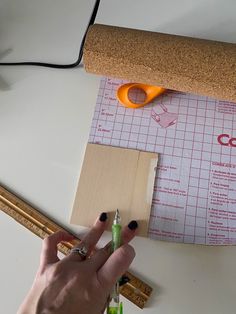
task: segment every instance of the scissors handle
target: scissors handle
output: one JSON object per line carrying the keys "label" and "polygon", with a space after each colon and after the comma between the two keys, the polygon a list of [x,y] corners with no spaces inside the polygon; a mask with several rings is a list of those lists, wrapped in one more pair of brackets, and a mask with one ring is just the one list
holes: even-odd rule
{"label": "scissors handle", "polygon": [[[155,98],[160,95],[166,91],[166,89],[161,87],[149,85],[138,83],[128,83],[123,85],[122,85],[118,88],[117,93],[117,97],[120,102],[126,107],[135,109],[138,108],[145,106]],[[139,89],[143,91],[146,95],[146,99],[141,103],[135,103],[130,100],[129,95],[129,91],[132,89]]]}

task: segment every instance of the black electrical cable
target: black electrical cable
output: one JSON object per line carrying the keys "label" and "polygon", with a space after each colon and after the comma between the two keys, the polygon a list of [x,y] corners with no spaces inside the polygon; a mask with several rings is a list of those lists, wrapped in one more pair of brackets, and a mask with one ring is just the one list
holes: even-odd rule
{"label": "black electrical cable", "polygon": [[97,14],[100,2],[100,0],[96,0],[89,22],[87,27],[80,45],[78,60],[73,63],[69,64],[58,64],[39,62],[12,62],[0,63],[0,66],[16,66],[21,65],[38,66],[54,68],[66,69],[75,67],[79,65],[82,59],[83,53],[83,49],[87,33],[88,30],[91,25],[93,25]]}

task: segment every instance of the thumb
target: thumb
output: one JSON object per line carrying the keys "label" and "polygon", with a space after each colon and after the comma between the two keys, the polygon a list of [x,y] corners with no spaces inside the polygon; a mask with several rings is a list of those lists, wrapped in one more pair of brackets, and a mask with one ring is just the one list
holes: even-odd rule
{"label": "thumb", "polygon": [[135,256],[135,252],[132,246],[125,244],[116,250],[107,260],[105,264],[101,267],[97,273],[98,279],[105,289],[111,290],[111,289],[119,278],[121,277],[128,268],[132,262]]}

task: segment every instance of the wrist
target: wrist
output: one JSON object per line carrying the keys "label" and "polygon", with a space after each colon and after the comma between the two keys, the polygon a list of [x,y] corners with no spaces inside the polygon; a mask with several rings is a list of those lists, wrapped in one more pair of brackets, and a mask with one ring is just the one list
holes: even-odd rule
{"label": "wrist", "polygon": [[40,286],[37,282],[34,282],[30,290],[24,299],[18,310],[17,314],[35,314],[37,309],[37,305],[41,294],[41,290],[42,290]]}

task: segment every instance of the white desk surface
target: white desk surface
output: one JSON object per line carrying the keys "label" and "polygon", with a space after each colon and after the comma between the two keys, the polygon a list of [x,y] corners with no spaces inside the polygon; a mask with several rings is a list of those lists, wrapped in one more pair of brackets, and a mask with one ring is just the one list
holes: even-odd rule
{"label": "white desk surface", "polygon": [[[0,74],[0,150],[0,182],[20,195],[37,207],[74,231],[79,233],[81,227],[69,226],[68,222],[92,117],[99,83],[99,77],[87,74],[82,67],[69,70],[58,70],[35,67],[0,67]],[[131,269],[154,287],[154,293],[144,312],[151,314],[200,314],[236,313],[236,269],[236,247],[209,247],[159,242],[137,237],[133,242],[137,255]],[[93,5],[93,0],[86,1],[66,0],[0,0],[0,54],[10,48],[11,52],[3,60],[38,60],[64,63],[73,61],[77,56],[79,43]],[[102,0],[96,22],[218,40],[236,42],[236,2],[232,0],[178,0],[134,0]],[[13,314],[29,288],[38,265],[41,240],[0,212],[1,263],[0,272],[1,283],[0,288],[0,313]],[[142,313],[137,307],[125,300],[125,313]],[[110,235],[106,234],[102,241],[107,241]]]}

